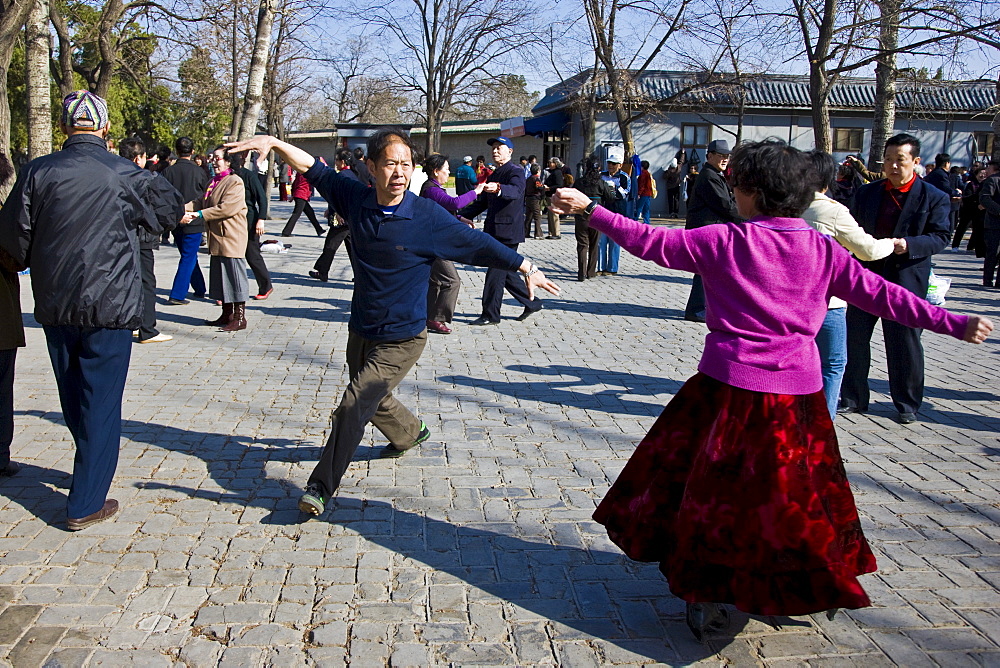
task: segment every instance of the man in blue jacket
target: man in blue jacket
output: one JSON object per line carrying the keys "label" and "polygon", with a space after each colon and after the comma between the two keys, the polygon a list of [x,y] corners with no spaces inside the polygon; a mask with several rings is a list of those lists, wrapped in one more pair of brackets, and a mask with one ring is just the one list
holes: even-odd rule
{"label": "man in blue jacket", "polygon": [[[851,214],[867,232],[878,239],[893,238],[897,240],[894,254],[881,260],[862,263],[866,268],[922,297],[927,295],[932,255],[942,251],[950,239],[950,202],[947,194],[917,177],[915,167],[920,161],[920,141],[911,135],[899,134],[886,141],[884,153],[884,171],[887,177],[863,186],[857,190]],[[901,423],[913,423],[922,402],[924,383],[924,364],[921,331],[884,319],[882,325],[887,359],[890,393]],[[841,394],[839,413],[863,413],[868,410],[869,398],[868,375],[871,361],[870,340],[878,317],[849,305],[846,318],[848,359]]]}
{"label": "man in blue jacket", "polygon": [[[28,162],[0,212],[0,259],[9,270],[30,268],[36,320],[42,325],[57,383],[64,419],[73,437],[77,451],[67,504],[68,528],[76,531],[113,516],[118,510],[118,501],[106,498],[117,466],[121,426],[121,405],[131,352],[131,331],[142,323],[142,287],[140,277],[138,227],[156,236],[164,231],[153,209],[149,188],[157,178],[123,158],[108,152],[106,138],[110,124],[106,101],[87,91],[77,91],[64,98],[61,127],[68,136],[61,150]],[[177,194],[175,215],[181,216],[183,204]]]}
{"label": "man in blue jacket", "polygon": [[[367,142],[367,165],[376,183],[373,189],[342,175],[297,147],[264,135],[228,146],[235,151],[274,151],[291,167],[302,174],[350,226],[355,280],[348,331],[347,359],[351,381],[334,413],[330,436],[298,505],[301,511],[319,516],[340,482],[370,422],[388,438],[390,444],[383,450],[382,457],[395,457],[429,439],[429,429],[391,394],[419,358],[426,342],[426,293],[432,265],[436,258],[524,273],[529,295],[537,286],[557,294],[559,289],[525,258],[486,235],[469,228],[435,202],[407,191],[413,168],[413,146],[405,130],[387,127],[374,133]],[[523,218],[518,219],[518,228],[523,230]]]}
{"label": "man in blue jacket", "polygon": [[[513,142],[504,136],[488,140],[497,167],[488,178],[483,191],[474,202],[459,211],[460,216],[472,219],[486,210],[484,232],[514,252],[524,240],[524,203],[525,181],[523,168],[519,164],[512,162]],[[542,301],[528,292],[523,281],[518,278],[513,271],[499,267],[491,267],[487,272],[484,282],[481,316],[469,324],[478,326],[499,324],[504,288],[525,308],[517,319],[522,321],[542,308]]]}

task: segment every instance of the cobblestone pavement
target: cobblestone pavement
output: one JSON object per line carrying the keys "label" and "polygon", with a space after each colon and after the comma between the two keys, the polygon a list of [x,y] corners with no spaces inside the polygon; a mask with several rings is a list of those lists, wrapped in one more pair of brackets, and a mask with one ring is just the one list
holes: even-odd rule
{"label": "cobblestone pavement", "polygon": [[[135,347],[124,407],[121,458],[111,495],[123,503],[119,517],[72,535],[65,530],[64,503],[74,451],[63,421],[40,329],[27,316],[29,345],[18,356],[14,458],[26,468],[0,484],[0,657],[12,666],[513,665],[593,666],[622,664],[1000,666],[1000,422],[998,337],[978,348],[926,333],[927,401],[918,423],[903,427],[892,419],[880,341],[876,341],[873,412],[837,421],[844,456],[880,569],[861,579],[876,605],[828,621],[822,616],[769,620],[736,616],[732,636],[704,646],[693,641],[656,565],[629,562],[589,516],[655,417],[697,365],[705,329],[680,319],[689,281],[679,273],[623,256],[621,275],[577,284],[571,226],[559,241],[528,241],[522,248],[564,286],[562,297],[547,296],[545,311],[522,323],[509,300],[499,327],[473,328],[484,273],[465,268],[455,335],[434,338],[398,394],[432,428],[432,440],[399,460],[378,460],[381,439],[369,431],[328,514],[305,522],[295,507],[345,383],[344,347],[352,283],[342,250],[328,284],[304,277],[322,245],[300,221],[290,254],[267,257],[278,285],[270,300],[248,304],[248,330],[228,335],[199,324],[218,310],[206,301],[159,309],[161,327],[174,341]],[[974,257],[943,253],[937,271],[956,280],[948,306],[1000,318],[996,291],[981,289]],[[176,266],[174,247],[156,253],[161,298]],[[24,281],[24,306],[31,313],[30,290]]]}

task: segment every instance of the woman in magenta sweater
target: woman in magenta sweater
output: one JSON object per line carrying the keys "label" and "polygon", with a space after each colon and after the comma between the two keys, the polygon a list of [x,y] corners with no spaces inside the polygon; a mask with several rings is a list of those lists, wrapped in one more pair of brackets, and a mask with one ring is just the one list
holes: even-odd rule
{"label": "woman in magenta sweater", "polygon": [[[452,262],[438,258],[433,264],[428,288],[427,325],[428,331],[447,335],[452,332],[450,327],[456,306],[461,285],[461,280]],[[428,178],[421,187],[420,196],[430,199],[438,203],[450,213],[456,215],[459,209],[473,202],[484,189],[484,184],[479,182],[474,189],[456,197],[447,193],[444,187],[450,177],[450,167],[447,156],[439,154],[432,154],[424,161],[423,170]]]}
{"label": "woman in magenta sweater", "polygon": [[805,154],[776,140],[741,145],[730,162],[736,204],[747,222],[713,225],[693,230],[650,227],[605,210],[574,189],[560,189],[552,202],[560,213],[591,213],[590,223],[637,257],[704,276],[709,332],[697,375],[688,380],[656,421],[593,516],[630,558],[659,563],[673,593],[687,602],[687,623],[698,640],[729,623],[725,602],[751,614],[798,615],[871,605],[856,576],[876,570],[875,560],[863,533],[824,398],[815,336],[825,318],[831,295],[883,317],[980,344],[993,328],[988,318],[952,314],[864,269],[844,248],[799,218],[813,198],[809,162]]}

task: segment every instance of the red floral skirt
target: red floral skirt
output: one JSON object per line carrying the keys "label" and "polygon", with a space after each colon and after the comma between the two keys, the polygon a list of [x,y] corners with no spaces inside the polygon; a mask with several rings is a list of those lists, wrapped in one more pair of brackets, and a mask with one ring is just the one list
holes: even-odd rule
{"label": "red floral skirt", "polygon": [[856,576],[876,570],[875,559],[863,534],[823,393],[801,396],[762,393],[735,388],[700,373],[688,380],[648,432],[593,516],[606,527],[610,538],[633,560],[658,561],[672,592],[686,601],[728,603],[748,613],[770,615],[803,615],[834,608],[861,608],[871,604]]}

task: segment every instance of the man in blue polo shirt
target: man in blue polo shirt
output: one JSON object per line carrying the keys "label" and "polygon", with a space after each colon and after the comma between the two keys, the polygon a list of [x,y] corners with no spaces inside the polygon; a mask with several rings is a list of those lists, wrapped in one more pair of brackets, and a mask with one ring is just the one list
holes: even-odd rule
{"label": "man in blue polo shirt", "polygon": [[407,190],[413,167],[413,147],[405,130],[387,127],[374,133],[367,142],[367,165],[376,183],[373,189],[338,173],[301,149],[266,135],[228,145],[233,151],[274,151],[291,167],[302,174],[348,224],[353,242],[355,280],[346,353],[350,376],[349,385],[333,415],[330,436],[298,505],[301,511],[319,516],[331,494],[336,490],[364,434],[369,421],[390,441],[381,456],[393,458],[429,439],[429,429],[391,394],[420,356],[426,342],[426,288],[435,258],[522,272],[530,294],[539,287],[558,295],[559,288],[528,260],[487,235],[467,227],[433,201],[418,197]]}

